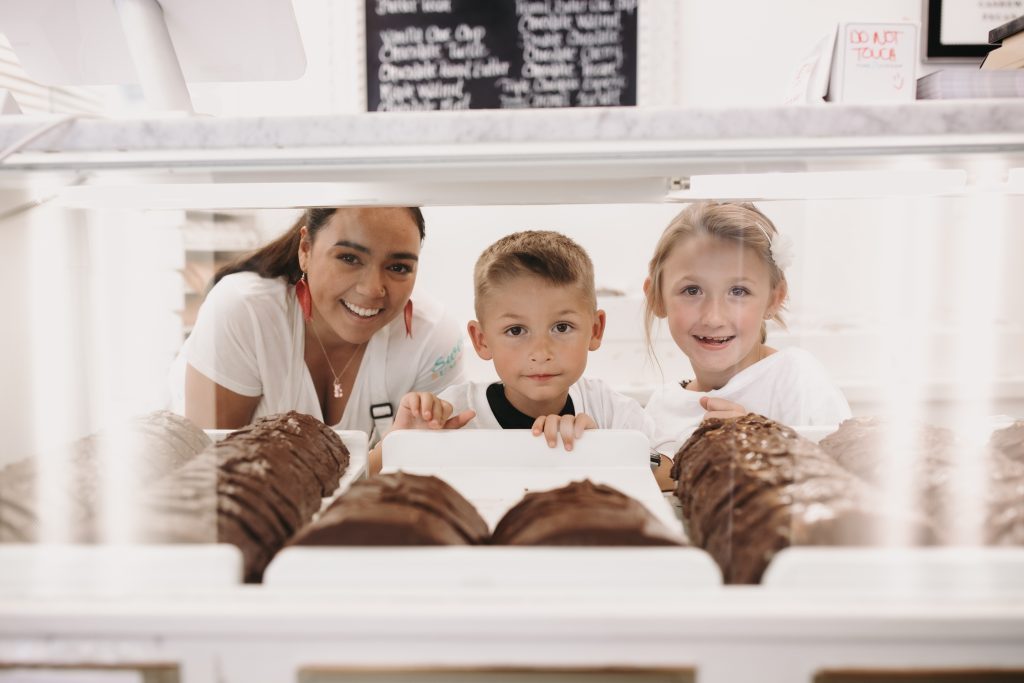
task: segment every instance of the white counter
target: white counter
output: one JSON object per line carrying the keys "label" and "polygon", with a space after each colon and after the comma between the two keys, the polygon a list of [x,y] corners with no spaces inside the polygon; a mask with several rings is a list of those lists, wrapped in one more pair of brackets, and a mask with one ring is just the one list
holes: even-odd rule
{"label": "white counter", "polygon": [[[47,133],[4,162],[1,174],[64,168],[143,168],[155,163],[184,168],[237,168],[259,164],[301,172],[327,165],[335,170],[372,166],[405,166],[418,161],[483,161],[499,153],[506,166],[514,159],[553,161],[568,153],[573,160],[644,161],[656,168],[663,162],[695,161],[702,172],[712,168],[737,170],[738,163],[772,161],[776,165],[786,162],[799,166],[811,159],[919,154],[1019,154],[1024,151],[1024,99],[932,101],[882,105],[820,105],[748,108],[605,108],[562,110],[440,112],[291,117],[211,118],[201,116],[121,119],[81,118]],[[8,146],[53,117],[0,117],[0,148]]]}

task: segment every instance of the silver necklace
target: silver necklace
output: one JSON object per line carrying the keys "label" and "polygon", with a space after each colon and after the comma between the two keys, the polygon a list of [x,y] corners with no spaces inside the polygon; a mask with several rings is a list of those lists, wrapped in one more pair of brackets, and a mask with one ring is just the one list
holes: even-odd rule
{"label": "silver necklace", "polygon": [[336,373],[331,362],[328,354],[311,320],[309,327],[317,341],[325,357],[327,363],[334,379],[333,386],[333,397],[339,399],[344,397],[344,390],[342,386],[341,378],[347,370],[363,345],[358,346],[343,368],[340,374]]}

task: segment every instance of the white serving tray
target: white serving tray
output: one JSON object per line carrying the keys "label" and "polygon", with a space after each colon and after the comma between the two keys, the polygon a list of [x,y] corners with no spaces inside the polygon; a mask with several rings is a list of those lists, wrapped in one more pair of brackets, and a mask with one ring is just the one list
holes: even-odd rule
{"label": "white serving tray", "polygon": [[707,552],[693,548],[665,547],[606,548],[579,547],[445,546],[441,547],[288,547],[277,554],[264,573],[263,583],[268,586],[294,588],[321,588],[355,586],[362,590],[426,592],[535,589],[549,591],[613,591],[617,594],[647,592],[662,594],[690,590],[705,590],[723,586],[719,569]]}
{"label": "white serving tray", "polygon": [[[677,547],[597,548],[511,547],[287,547],[274,557],[264,575],[263,584],[295,588],[339,586],[339,577],[344,575],[346,584],[385,591],[406,590],[552,589],[641,592],[721,587],[721,573],[709,555],[698,549]],[[383,443],[383,470],[438,475],[474,504],[490,527],[527,492],[552,489],[583,479],[608,484],[640,501],[684,541],[680,522],[651,474],[648,442],[641,432],[625,430],[589,430],[571,451],[548,447],[545,441],[525,430],[404,430],[390,433]]]}
{"label": "white serving tray", "polygon": [[1024,597],[1024,547],[938,547],[916,548],[788,547],[779,552],[768,566],[761,583],[767,589],[835,596],[868,596],[935,599],[996,597],[1001,598]]}
{"label": "white serving tray", "polygon": [[139,593],[156,594],[167,592],[219,589],[241,584],[243,565],[241,552],[231,544],[104,545],[49,544],[0,544],[0,595],[113,595]]}
{"label": "white serving tray", "polygon": [[672,531],[676,531],[683,540],[681,523],[658,487],[651,470],[648,439],[640,432],[631,430],[589,430],[576,442],[572,451],[566,451],[560,442],[554,449],[549,447],[543,437],[533,436],[530,430],[464,430],[403,430],[390,433],[383,441],[383,470],[435,475],[449,483],[472,503],[492,529],[504,514],[528,492],[549,490],[584,479],[611,486],[641,502]]}

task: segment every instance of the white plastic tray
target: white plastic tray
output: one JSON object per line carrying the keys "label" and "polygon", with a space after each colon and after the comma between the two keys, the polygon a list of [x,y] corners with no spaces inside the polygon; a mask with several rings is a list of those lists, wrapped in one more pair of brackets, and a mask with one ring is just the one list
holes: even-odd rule
{"label": "white plastic tray", "polygon": [[[639,591],[709,588],[722,585],[719,569],[705,552],[690,548],[564,548],[464,547],[364,548],[287,547],[275,556],[264,575],[265,585],[294,587],[337,586],[340,575],[351,585],[382,590],[520,589],[526,587],[539,589]],[[491,528],[526,492],[552,489],[583,479],[608,484],[640,501],[683,540],[681,523],[660,491],[651,472],[647,439],[640,432],[624,430],[588,431],[568,453],[561,445],[553,449],[526,430],[489,430],[425,431],[403,430],[386,436],[383,447],[383,470],[436,475],[450,484],[474,505]]]}
{"label": "white plastic tray", "polygon": [[0,595],[93,595],[137,593],[156,594],[166,592],[217,589],[238,585],[242,582],[242,555],[233,544],[208,544],[139,545],[6,544],[0,545]]}
{"label": "white plastic tray", "polygon": [[812,547],[789,547],[781,551],[773,558],[764,575],[762,585],[765,589],[815,593],[832,596],[876,596],[908,598],[939,598],[1024,597],[1024,548],[994,547],[868,548]]}
{"label": "white plastic tray", "polygon": [[542,437],[536,437],[528,430],[464,430],[405,430],[392,432],[383,441],[383,470],[435,475],[445,480],[471,502],[492,529],[508,509],[520,501],[526,493],[557,488],[572,482],[586,479],[611,486],[642,503],[671,530],[683,538],[681,523],[659,489],[651,471],[648,441],[641,432],[629,430],[589,430],[568,452],[560,445],[550,449]]}
{"label": "white plastic tray", "polygon": [[343,576],[345,585],[391,592],[403,590],[424,592],[468,590],[516,590],[525,588],[562,591],[643,592],[660,593],[710,589],[722,586],[720,571],[709,555],[699,549],[666,547],[611,548],[517,547],[395,547],[373,548],[289,547],[277,554],[264,573],[263,584],[275,587],[306,588],[338,587]]}

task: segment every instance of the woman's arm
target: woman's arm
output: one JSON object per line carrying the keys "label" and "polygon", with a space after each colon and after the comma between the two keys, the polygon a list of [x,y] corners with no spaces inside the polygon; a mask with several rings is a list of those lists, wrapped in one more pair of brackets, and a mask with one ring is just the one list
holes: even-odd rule
{"label": "woman's arm", "polygon": [[237,429],[250,423],[261,396],[247,396],[236,393],[216,383],[186,363],[185,390],[185,413],[187,418],[202,429]]}

